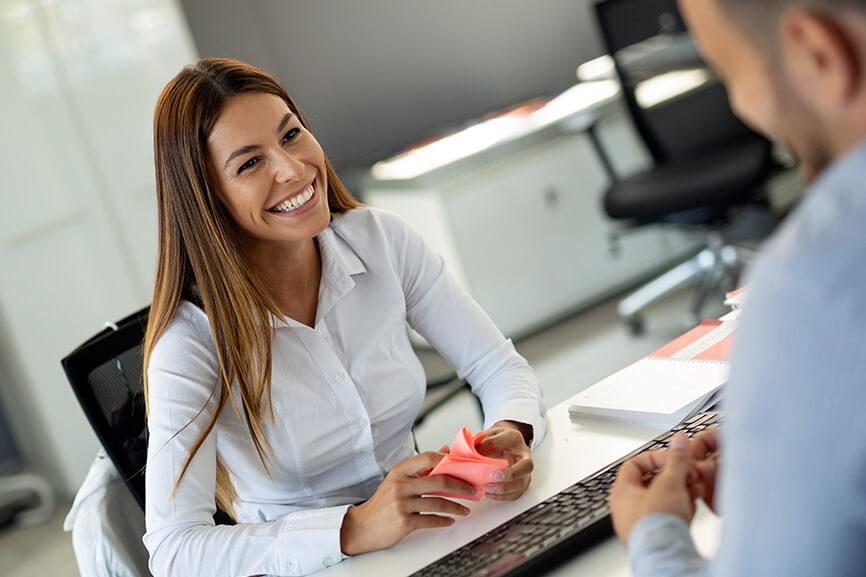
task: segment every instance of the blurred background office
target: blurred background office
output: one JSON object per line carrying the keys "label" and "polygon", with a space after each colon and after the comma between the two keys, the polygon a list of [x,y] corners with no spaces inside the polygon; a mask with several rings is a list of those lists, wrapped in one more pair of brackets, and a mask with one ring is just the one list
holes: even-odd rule
{"label": "blurred background office", "polygon": [[[473,1],[335,0],[0,0],[0,109],[3,209],[0,213],[0,557],[0,575],[77,574],[70,537],[60,528],[100,445],[61,368],[60,359],[99,330],[149,303],[155,264],[156,224],[151,128],[153,106],[162,87],[184,65],[203,55],[236,57],[275,73],[305,112],[318,139],[354,193],[365,202],[400,213],[442,255],[458,280],[481,304],[536,368],[552,406],[666,341],[700,318],[717,314],[723,293],[798,197],[801,186],[784,153],[754,139],[714,111],[724,95],[673,15],[632,21],[629,13],[613,14],[624,28],[603,34],[592,0],[477,0]],[[420,448],[439,447],[462,424],[481,425],[472,398],[459,386],[435,402],[451,409],[432,413],[416,430]],[[419,337],[414,338],[432,383],[449,382],[449,369]]]}

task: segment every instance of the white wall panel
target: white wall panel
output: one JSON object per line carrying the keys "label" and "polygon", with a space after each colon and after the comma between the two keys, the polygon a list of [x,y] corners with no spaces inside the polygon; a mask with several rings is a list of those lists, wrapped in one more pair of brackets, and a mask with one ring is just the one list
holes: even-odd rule
{"label": "white wall panel", "polygon": [[25,457],[50,477],[60,492],[71,496],[83,478],[98,445],[60,368],[59,359],[100,328],[103,322],[124,316],[147,303],[150,297],[156,245],[155,201],[151,135],[152,113],[158,93],[167,80],[195,56],[183,17],[174,0],[100,0],[28,1],[4,0],[0,5],[0,76],[5,80],[0,95],[2,176],[0,180],[0,345],[10,368],[12,392],[1,395],[17,418],[12,418]]}

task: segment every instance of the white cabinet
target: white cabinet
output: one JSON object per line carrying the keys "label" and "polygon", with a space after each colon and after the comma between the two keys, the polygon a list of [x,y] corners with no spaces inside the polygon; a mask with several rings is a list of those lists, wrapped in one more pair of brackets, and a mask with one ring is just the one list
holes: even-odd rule
{"label": "white cabinet", "polygon": [[[559,133],[548,139],[511,150],[492,161],[479,164],[441,181],[397,188],[369,184],[364,197],[370,204],[398,212],[446,259],[449,267],[507,335],[514,336],[526,333],[639,280],[656,268],[691,249],[690,243],[658,228],[648,228],[626,234],[617,253],[612,252],[608,237],[616,225],[604,217],[601,205],[603,192],[608,183],[585,133]],[[620,166],[632,171],[648,162],[643,152],[631,134],[622,115],[615,112],[601,124],[605,142],[611,146]]]}

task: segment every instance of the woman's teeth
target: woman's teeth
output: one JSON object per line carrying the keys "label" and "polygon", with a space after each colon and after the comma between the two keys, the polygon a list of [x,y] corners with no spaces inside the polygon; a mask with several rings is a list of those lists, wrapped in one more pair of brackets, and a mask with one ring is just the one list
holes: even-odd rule
{"label": "woman's teeth", "polygon": [[312,197],[314,193],[314,189],[312,183],[303,192],[290,199],[283,202],[269,210],[272,212],[282,212],[282,213],[297,209],[307,203]]}

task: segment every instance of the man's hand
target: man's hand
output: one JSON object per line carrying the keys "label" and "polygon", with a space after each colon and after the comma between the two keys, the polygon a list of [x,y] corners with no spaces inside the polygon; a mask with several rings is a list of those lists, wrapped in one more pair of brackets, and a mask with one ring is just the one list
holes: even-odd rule
{"label": "man's hand", "polygon": [[341,549],[344,554],[351,555],[387,548],[395,545],[414,530],[451,526],[455,520],[448,515],[465,516],[470,511],[467,507],[445,498],[422,496],[433,493],[442,492],[461,495],[472,495],[475,491],[472,486],[460,480],[444,475],[423,476],[444,457],[444,453],[426,452],[397,464],[388,474],[370,499],[359,505],[350,507],[344,517],[341,529]]}
{"label": "man's hand", "polygon": [[531,430],[530,426],[510,421],[500,421],[486,431],[486,435],[483,441],[476,447],[479,453],[486,456],[505,459],[510,463],[508,467],[494,473],[494,482],[487,485],[485,489],[485,496],[492,499],[501,500],[514,500],[520,497],[530,485],[532,472],[534,467],[530,450],[526,443],[527,433]]}
{"label": "man's hand", "polygon": [[695,463],[703,493],[701,497],[714,514],[718,514],[716,499],[716,482],[718,477],[720,466],[719,439],[719,429],[711,429],[698,434],[692,439],[690,451]]}
{"label": "man's hand", "polygon": [[609,502],[614,528],[621,541],[626,544],[633,527],[643,518],[654,513],[667,513],[677,515],[689,523],[695,512],[695,499],[704,493],[690,451],[690,444],[687,437],[678,434],[672,439],[669,450],[643,453],[623,464],[610,494]]}

